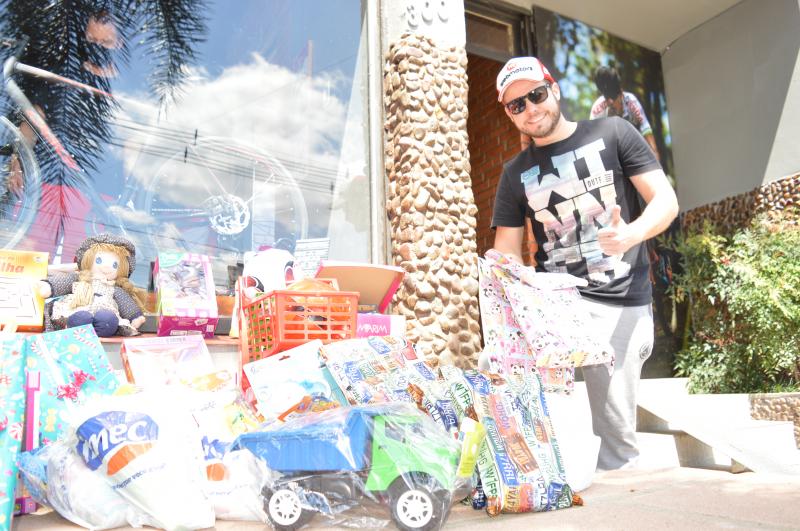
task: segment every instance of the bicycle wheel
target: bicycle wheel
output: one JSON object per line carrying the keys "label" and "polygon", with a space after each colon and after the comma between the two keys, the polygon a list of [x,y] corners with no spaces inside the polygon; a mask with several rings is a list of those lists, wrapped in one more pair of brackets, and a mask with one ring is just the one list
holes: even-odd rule
{"label": "bicycle wheel", "polygon": [[303,194],[289,171],[276,159],[265,152],[231,139],[207,138],[187,146],[162,164],[151,181],[140,207],[148,216],[150,239],[158,250],[181,250],[217,256],[225,252],[241,253],[255,249],[262,245],[292,247],[297,240],[307,236],[308,216]]}
{"label": "bicycle wheel", "polygon": [[4,117],[0,117],[0,247],[6,249],[16,248],[26,234],[39,209],[41,178],[39,168],[32,150],[27,144],[19,129]]}

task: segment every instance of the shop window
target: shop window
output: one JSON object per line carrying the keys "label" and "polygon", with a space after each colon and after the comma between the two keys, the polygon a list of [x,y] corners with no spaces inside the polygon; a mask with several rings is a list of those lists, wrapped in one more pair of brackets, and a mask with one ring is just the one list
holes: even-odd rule
{"label": "shop window", "polygon": [[[270,247],[290,249],[298,257],[370,260],[370,182],[368,176],[366,1],[252,0],[191,2],[51,2],[45,9],[39,1],[9,0],[0,18],[3,61],[17,53],[20,62],[67,78],[48,80],[18,71],[12,77],[58,140],[30,128],[21,115],[19,100],[3,92],[0,146],[27,145],[31,156],[19,162],[19,152],[7,147],[0,156],[0,246],[50,252],[53,262],[71,262],[78,245],[88,236],[104,231],[125,235],[137,244],[137,267],[132,281],[142,287],[150,284],[149,272],[158,252],[176,250],[211,255],[218,295],[230,295],[245,252]],[[69,85],[75,81],[103,91],[92,94]],[[17,182],[14,171],[22,167],[25,182]]]}

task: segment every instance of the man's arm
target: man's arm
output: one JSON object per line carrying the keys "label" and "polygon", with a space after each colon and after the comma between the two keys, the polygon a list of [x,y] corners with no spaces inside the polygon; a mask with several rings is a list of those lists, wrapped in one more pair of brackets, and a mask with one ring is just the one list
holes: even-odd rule
{"label": "man's arm", "polygon": [[660,162],[660,155],[655,142],[654,136],[651,132],[643,136],[655,155],[656,159]]}
{"label": "man's arm", "polygon": [[507,227],[497,226],[495,234],[494,249],[502,253],[520,264],[524,264],[523,260],[521,256],[522,252],[522,246],[524,235],[524,227]]}
{"label": "man's arm", "polygon": [[610,225],[598,231],[599,244],[606,255],[620,255],[635,245],[656,236],[668,228],[673,219],[677,216],[679,208],[675,193],[662,170],[658,169],[631,177],[631,181],[647,205],[641,215],[629,224],[620,218],[620,206],[614,205],[612,212],[612,221]]}

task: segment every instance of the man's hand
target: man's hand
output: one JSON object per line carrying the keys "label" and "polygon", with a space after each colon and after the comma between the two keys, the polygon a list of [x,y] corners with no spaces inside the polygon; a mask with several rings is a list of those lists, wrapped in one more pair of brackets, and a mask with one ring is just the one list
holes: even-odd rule
{"label": "man's hand", "polygon": [[622,255],[629,249],[641,241],[630,227],[621,217],[621,207],[618,205],[613,205],[611,212],[611,223],[598,231],[598,240],[603,253],[609,256]]}

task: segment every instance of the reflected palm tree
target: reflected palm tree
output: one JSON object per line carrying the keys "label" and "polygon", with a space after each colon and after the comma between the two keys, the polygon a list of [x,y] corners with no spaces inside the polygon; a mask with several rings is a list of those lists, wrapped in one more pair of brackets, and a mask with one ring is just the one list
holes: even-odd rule
{"label": "reflected palm tree", "polygon": [[[152,65],[148,79],[150,89],[163,106],[176,97],[189,66],[196,61],[195,48],[206,38],[205,5],[204,0],[51,0],[46,2],[31,0],[0,0],[0,36],[15,39],[28,39],[28,45],[20,58],[22,62],[110,92],[112,81],[120,68],[128,63],[132,46],[142,46]],[[81,168],[89,172],[95,169],[100,155],[112,136],[109,120],[116,104],[112,99],[95,96],[58,84],[49,84],[31,76],[18,76],[17,81]],[[46,142],[36,142],[36,152],[46,184],[75,186],[86,178],[86,173],[77,173],[64,166],[58,158],[49,153],[50,148]],[[5,100],[3,112],[16,124],[22,121]]]}

